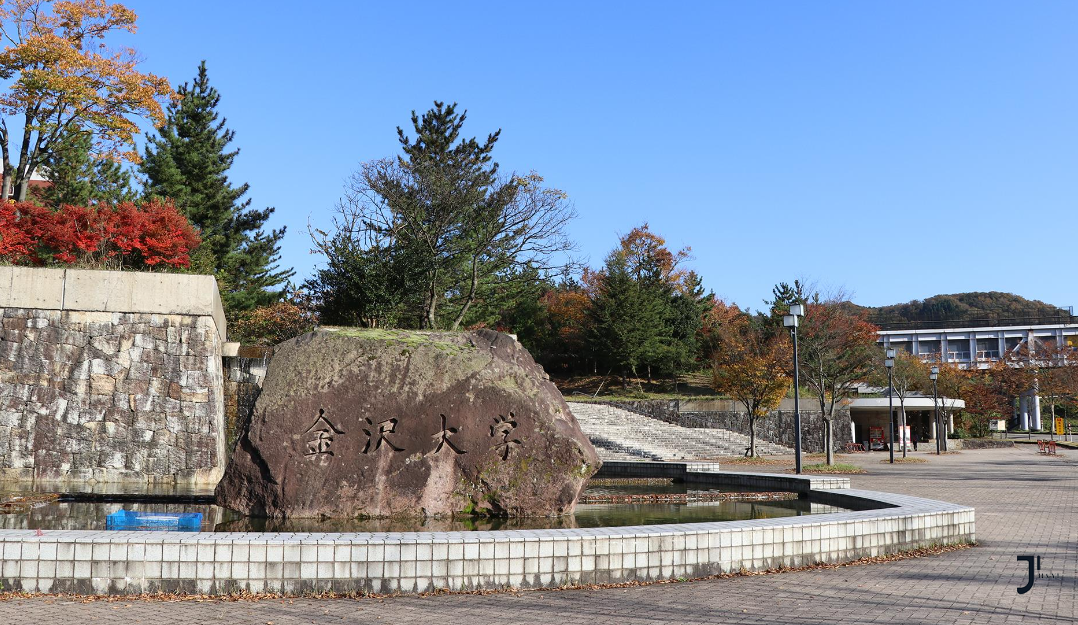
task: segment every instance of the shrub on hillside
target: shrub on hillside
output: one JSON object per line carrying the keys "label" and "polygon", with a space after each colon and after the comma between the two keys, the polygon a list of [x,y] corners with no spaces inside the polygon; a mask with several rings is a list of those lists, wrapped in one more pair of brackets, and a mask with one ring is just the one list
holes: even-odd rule
{"label": "shrub on hillside", "polygon": [[229,326],[229,340],[238,341],[246,345],[273,346],[307,332],[314,328],[317,321],[315,316],[308,307],[293,301],[284,301],[243,313]]}

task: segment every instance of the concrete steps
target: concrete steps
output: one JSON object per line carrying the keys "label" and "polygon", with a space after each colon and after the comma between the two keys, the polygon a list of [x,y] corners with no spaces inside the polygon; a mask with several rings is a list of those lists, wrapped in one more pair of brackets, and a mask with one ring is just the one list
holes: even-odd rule
{"label": "concrete steps", "polygon": [[[718,428],[686,428],[608,405],[577,402],[570,402],[569,406],[584,432],[590,439],[603,460],[689,460],[714,458],[720,456],[743,455],[749,444],[749,436]],[[757,436],[757,452],[762,455],[792,454],[791,448],[760,440]]]}

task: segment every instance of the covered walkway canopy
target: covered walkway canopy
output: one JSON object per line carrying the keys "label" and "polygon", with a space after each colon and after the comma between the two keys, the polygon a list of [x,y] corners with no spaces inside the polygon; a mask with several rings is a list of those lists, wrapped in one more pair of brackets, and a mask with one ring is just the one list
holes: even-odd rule
{"label": "covered walkway canopy", "polygon": [[[870,438],[870,427],[881,427],[885,433],[889,422],[888,409],[890,400],[885,396],[879,397],[854,399],[849,405],[853,440],[857,442],[868,442]],[[935,439],[937,434],[934,416],[935,405],[933,397],[906,397],[903,403],[896,394],[893,398],[893,406],[895,413],[895,423],[897,428],[903,404],[905,408],[906,424],[910,426],[912,434],[920,441],[930,441]],[[948,435],[954,431],[953,418],[954,412],[965,408],[965,401],[958,399],[940,397],[938,401],[941,412],[945,415]]]}

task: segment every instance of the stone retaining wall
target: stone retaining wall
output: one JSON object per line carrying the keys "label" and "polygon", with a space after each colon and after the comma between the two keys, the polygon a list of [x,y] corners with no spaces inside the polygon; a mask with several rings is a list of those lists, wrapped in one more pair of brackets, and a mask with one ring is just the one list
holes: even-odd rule
{"label": "stone retaining wall", "polygon": [[[223,315],[219,324],[219,298],[213,277],[161,274],[116,276],[121,272],[106,272],[2,267],[0,275],[0,317],[0,479],[45,482],[109,482],[214,485],[225,465],[224,447],[221,342]],[[172,289],[177,300],[175,308],[187,314],[166,314],[162,293]],[[182,291],[202,286],[202,292]],[[17,304],[37,304],[31,309]]]}
{"label": "stone retaining wall", "polygon": [[229,454],[233,449],[239,432],[251,415],[258,397],[261,393],[269,362],[272,357],[273,348],[241,347],[235,356],[227,356],[223,357],[224,377],[224,399],[226,448]]}
{"label": "stone retaining wall", "polygon": [[[680,412],[679,407],[679,400],[650,400],[628,401],[611,401],[601,400],[587,403],[597,403],[614,407],[645,416],[651,417],[671,423],[676,423]],[[568,399],[577,400],[574,396]]]}
{"label": "stone retaining wall", "polygon": [[[749,436],[749,417],[738,402],[727,399],[706,400],[672,400],[598,401],[594,403],[608,405],[684,427],[725,429]],[[794,415],[792,399],[783,399],[779,409],[762,418],[756,419],[756,436],[761,440],[789,447],[794,447]],[[823,420],[820,412],[812,409],[812,399],[802,397],[801,402],[802,439],[803,451],[810,453],[823,452]],[[843,450],[847,442],[852,442],[851,419],[848,409],[836,409],[833,426],[835,450]]]}
{"label": "stone retaining wall", "polygon": [[[742,411],[709,411],[707,412],[683,412],[679,415],[678,424],[687,427],[710,427],[731,430],[745,435],[749,435],[749,415]],[[779,410],[756,420],[755,429],[757,438],[789,447],[794,447],[795,415],[794,410]],[[820,412],[804,409],[805,402],[802,402],[802,408],[800,412],[803,450],[808,453],[824,452],[823,436],[825,423]],[[834,450],[843,450],[847,442],[852,442],[851,419],[848,411],[836,411],[833,426]]]}

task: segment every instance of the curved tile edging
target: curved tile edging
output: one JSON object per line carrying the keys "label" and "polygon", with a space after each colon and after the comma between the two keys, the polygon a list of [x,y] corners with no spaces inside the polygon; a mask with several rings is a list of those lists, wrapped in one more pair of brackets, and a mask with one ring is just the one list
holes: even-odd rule
{"label": "curved tile edging", "polygon": [[[445,589],[531,588],[699,577],[715,574],[848,561],[940,544],[966,543],[975,541],[974,508],[897,494],[834,487],[813,492],[814,499],[845,507],[860,507],[869,502],[889,508],[747,521],[582,529],[391,533],[223,533],[52,531],[39,536],[32,530],[0,530],[3,589],[29,592],[98,594],[181,593],[217,594],[274,592],[288,594],[330,591],[344,593],[409,593]],[[738,473],[685,472],[687,480],[720,484],[729,479],[759,479],[773,486],[777,478],[789,479],[788,490],[802,490],[807,477]]]}

